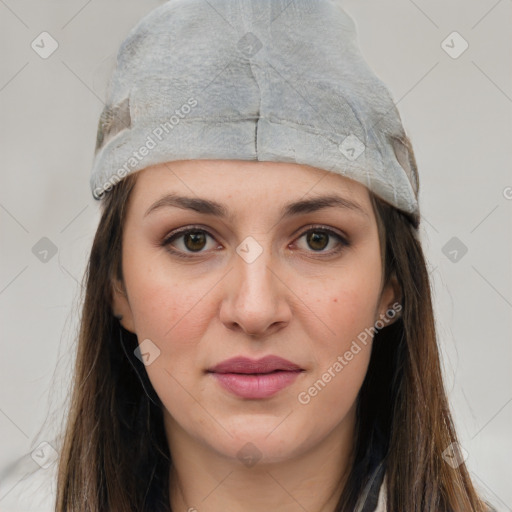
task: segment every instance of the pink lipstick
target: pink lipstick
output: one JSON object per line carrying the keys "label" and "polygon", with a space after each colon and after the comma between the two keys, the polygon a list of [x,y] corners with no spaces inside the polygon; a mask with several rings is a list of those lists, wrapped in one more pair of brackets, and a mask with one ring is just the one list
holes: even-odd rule
{"label": "pink lipstick", "polygon": [[304,371],[301,367],[285,359],[275,356],[267,356],[259,360],[255,360],[244,357],[237,357],[224,361],[208,370],[223,388],[242,398],[251,399],[261,399],[270,397],[294,382],[298,375]]}

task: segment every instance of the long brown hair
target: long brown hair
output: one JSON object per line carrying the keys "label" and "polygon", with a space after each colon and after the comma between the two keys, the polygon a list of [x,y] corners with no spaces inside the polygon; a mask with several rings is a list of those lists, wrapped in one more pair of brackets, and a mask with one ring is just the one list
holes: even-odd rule
{"label": "long brown hair", "polygon": [[[402,317],[375,334],[369,368],[358,397],[357,421],[353,463],[336,509],[337,512],[352,512],[376,462],[383,461],[386,473],[387,512],[483,512],[489,510],[475,491],[465,464],[452,468],[442,457],[443,451],[457,440],[443,384],[434,321],[429,278],[422,248],[417,236],[418,225],[414,220],[371,193],[372,202],[378,223],[385,282],[395,275],[401,288]],[[56,512],[142,512],[169,511],[169,472],[172,462],[164,430],[162,408],[152,402],[141,385],[139,377],[120,346],[120,325],[112,311],[112,277],[122,279],[121,252],[123,227],[130,198],[136,179],[136,173],[126,177],[101,199],[101,215],[84,278],[85,294],[80,326],[69,415],[63,434],[58,476]],[[133,351],[137,344],[136,336],[124,330]]]}

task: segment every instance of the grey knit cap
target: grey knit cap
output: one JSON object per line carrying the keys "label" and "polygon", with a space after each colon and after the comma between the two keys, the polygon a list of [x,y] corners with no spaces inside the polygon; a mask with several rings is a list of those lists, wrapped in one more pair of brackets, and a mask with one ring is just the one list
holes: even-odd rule
{"label": "grey knit cap", "polygon": [[418,178],[414,158],[398,112],[387,88],[368,66],[359,51],[355,24],[335,0],[170,0],[150,12],[131,31],[120,47],[105,106],[99,122],[97,142],[90,184],[96,200],[128,174],[158,163],[191,159],[232,159],[299,163],[330,171],[360,182],[381,198],[411,216],[415,223],[419,223]]}

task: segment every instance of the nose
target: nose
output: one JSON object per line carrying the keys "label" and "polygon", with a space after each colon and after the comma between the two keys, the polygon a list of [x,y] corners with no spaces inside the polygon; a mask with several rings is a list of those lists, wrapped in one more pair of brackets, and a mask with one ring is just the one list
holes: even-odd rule
{"label": "nose", "polygon": [[284,272],[272,254],[271,247],[260,240],[252,240],[249,246],[240,244],[239,249],[233,258],[234,268],[227,274],[225,282],[225,295],[220,312],[220,318],[226,328],[263,339],[283,328],[290,322],[291,312],[289,299],[293,293],[285,281]]}

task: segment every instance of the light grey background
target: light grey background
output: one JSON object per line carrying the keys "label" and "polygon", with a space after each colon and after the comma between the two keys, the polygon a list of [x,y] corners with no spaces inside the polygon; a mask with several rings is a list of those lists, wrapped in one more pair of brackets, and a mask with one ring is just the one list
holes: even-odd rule
{"label": "light grey background", "polygon": [[[340,2],[357,24],[362,51],[375,72],[389,86],[415,150],[420,172],[420,205],[423,216],[421,234],[431,271],[433,293],[446,385],[460,438],[476,486],[502,511],[512,511],[512,382],[512,267],[512,175],[511,171],[512,75],[510,71],[512,0],[453,1],[413,0],[349,0]],[[99,217],[99,203],[92,198],[88,181],[99,115],[118,47],[130,29],[144,14],[163,2],[155,0],[0,0],[0,42],[3,63],[0,70],[1,160],[0,215],[1,236],[0,299],[1,314],[0,369],[0,471],[44,441],[50,441],[63,418],[60,408],[69,388],[71,352],[79,316],[80,284]],[[45,60],[30,47],[44,30],[50,33],[60,46]],[[470,46],[457,58],[452,58],[443,48],[443,41],[455,30]],[[42,262],[31,250],[42,237],[50,238],[58,253]],[[444,44],[457,52],[463,41],[452,36]],[[458,259],[454,261],[453,247],[446,245],[454,236]],[[462,256],[462,243],[468,251]]]}

